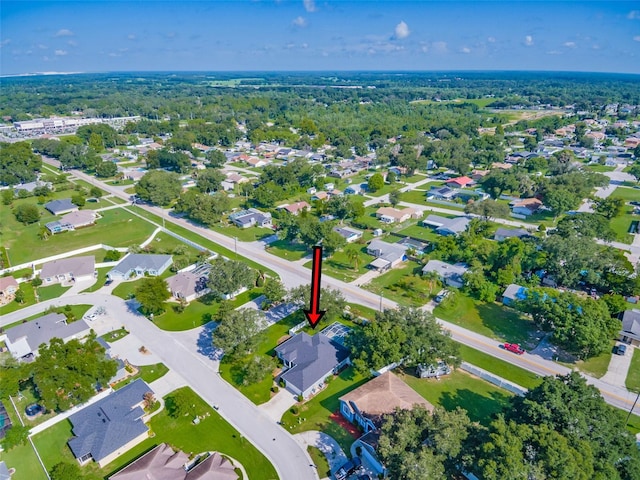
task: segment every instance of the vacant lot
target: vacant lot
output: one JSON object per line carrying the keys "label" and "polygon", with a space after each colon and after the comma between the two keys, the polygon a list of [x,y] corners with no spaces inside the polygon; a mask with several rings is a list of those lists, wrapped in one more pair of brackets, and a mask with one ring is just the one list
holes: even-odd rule
{"label": "vacant lot", "polygon": [[[366,253],[366,246],[356,244],[345,248],[356,248],[358,252],[358,258],[357,263],[349,258],[344,250],[336,252],[329,258],[323,260],[322,268],[323,272],[332,277],[348,282],[352,281],[359,277],[368,271],[367,266],[370,262],[374,260],[374,257]],[[308,268],[312,268],[312,260],[303,265]]]}

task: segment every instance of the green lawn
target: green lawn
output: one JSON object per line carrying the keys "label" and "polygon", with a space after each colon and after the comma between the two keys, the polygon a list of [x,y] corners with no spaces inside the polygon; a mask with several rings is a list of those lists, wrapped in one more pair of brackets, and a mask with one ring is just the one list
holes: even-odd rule
{"label": "green lawn", "polygon": [[90,287],[82,291],[82,293],[87,292],[94,292],[103,287],[107,279],[107,273],[114,267],[103,267],[97,269],[98,275],[96,282]]}
{"label": "green lawn", "polygon": [[122,247],[142,243],[153,231],[154,227],[122,209],[107,210],[101,213],[102,218],[97,221],[96,225],[71,232],[66,232],[51,236],[46,240],[42,240],[38,237],[38,233],[44,224],[57,218],[40,208],[43,213],[40,222],[26,226],[16,221],[14,216],[9,208],[2,208],[0,212],[0,222],[3,226],[3,244],[9,248],[9,254],[12,265],[21,264],[45,256],[49,256],[92,245],[102,243],[115,247]]}
{"label": "green lawn", "polygon": [[369,290],[378,294],[382,291],[384,297],[391,299],[402,305],[415,307],[423,305],[427,303],[433,295],[437,294],[439,289],[437,285],[422,278],[419,274],[421,270],[422,266],[416,262],[408,261],[403,266],[395,268],[379,276],[372,279],[365,287]]}
{"label": "green lawn", "polygon": [[616,240],[625,243],[630,244],[633,242],[634,236],[628,232],[633,221],[640,221],[640,215],[633,215],[634,206],[626,205],[624,209],[624,214],[609,220],[611,229],[616,233]]}
{"label": "green lawn", "polygon": [[585,165],[587,166],[585,167],[594,172],[602,173],[606,172],[610,172],[615,170],[615,167],[603,165],[590,164],[592,165]]}
{"label": "green lawn", "polygon": [[398,234],[412,237],[419,240],[427,241],[432,243],[443,237],[437,234],[433,228],[422,226],[418,223],[403,229],[397,232]]}
{"label": "green lawn", "polygon": [[119,284],[113,289],[112,294],[126,300],[134,296],[134,290],[138,287],[139,283],[137,283],[139,279],[135,279],[137,280],[123,282]]}
{"label": "green lawn", "polygon": [[298,260],[304,257],[309,251],[307,245],[303,244],[292,244],[285,240],[278,240],[272,243],[268,246],[266,251],[279,257],[292,261]]}
{"label": "green lawn", "polygon": [[[76,320],[82,319],[84,315],[92,306],[88,304],[80,304],[76,305],[71,305],[70,310]],[[23,320],[30,321],[48,314],[46,310],[46,312],[38,313],[27,318]],[[59,312],[64,314],[64,307],[60,307],[58,310]]]}
{"label": "green lawn", "polygon": [[49,286],[45,287],[37,287],[38,297],[40,301],[44,301],[58,298],[71,287],[64,287],[59,284]]}
{"label": "green lawn", "polygon": [[19,289],[24,292],[24,300],[21,304],[17,302],[13,301],[6,305],[0,307],[0,316],[4,315],[22,308],[35,304],[35,294],[34,289],[30,282],[24,282],[19,284]]}
{"label": "green lawn", "polygon": [[623,198],[626,202],[635,201],[640,201],[640,189],[635,188],[621,187],[617,187],[610,196],[613,198]]}
{"label": "green lawn", "polygon": [[496,303],[484,303],[475,300],[457,291],[434,309],[435,316],[481,334],[498,340],[521,344],[527,348],[534,347],[538,342],[532,340],[532,335],[536,329],[534,323],[516,311]]}
{"label": "green lawn", "polygon": [[[366,253],[366,246],[357,244],[353,246],[358,247],[358,270],[355,269],[355,264],[348,259],[344,250],[336,252],[329,258],[323,260],[322,268],[323,272],[330,276],[346,282],[352,281],[359,277],[368,271],[367,265],[376,258]],[[303,265],[308,268],[312,268],[312,260]]]}
{"label": "green lawn", "polygon": [[608,349],[604,353],[586,360],[579,360],[573,363],[568,363],[564,364],[572,368],[576,367],[581,371],[596,378],[600,378],[607,372],[612,354],[612,350],[615,342],[612,340]]}
{"label": "green lawn", "polygon": [[[191,421],[192,417],[171,418],[165,410],[153,417],[150,422],[150,427],[155,436],[146,440],[101,470],[95,462],[82,467],[84,478],[90,480],[100,480],[120,469],[133,460],[157,445],[165,442],[187,453],[200,453],[206,451],[217,451],[230,456],[242,463],[251,480],[270,480],[278,478],[275,470],[266,458],[247,440],[242,436],[188,387],[181,390],[186,391],[195,413],[205,418],[196,426]],[[70,422],[65,420],[34,436],[34,441],[48,469],[60,461],[75,462],[66,442],[72,436]]]}
{"label": "green lawn", "polygon": [[100,337],[104,340],[109,343],[112,343],[124,337],[129,334],[129,332],[123,328],[119,328],[121,329],[114,330],[105,334]]}
{"label": "green lawn", "polygon": [[495,374],[527,389],[531,389],[537,386],[541,383],[541,379],[538,375],[516,366],[508,362],[494,357],[490,355],[465,345],[459,344],[461,359],[471,364]]}
{"label": "green lawn", "polygon": [[135,375],[127,379],[116,384],[113,388],[117,390],[127,385],[136,379],[141,378],[148,384],[160,378],[166,374],[170,370],[164,364],[160,363],[156,364],[136,367],[139,371]]}
{"label": "green lawn", "polygon": [[312,446],[308,446],[307,451],[312,459],[313,462],[317,468],[318,473],[321,478],[326,478],[330,477],[331,473],[329,464],[326,458],[322,452],[317,448]]}
{"label": "green lawn", "polygon": [[409,374],[403,374],[397,372],[403,380],[424,398],[434,405],[450,410],[460,407],[466,410],[471,421],[477,421],[486,426],[491,420],[492,416],[505,408],[512,394],[487,382],[460,370],[457,370],[451,374],[438,379],[421,379]]}
{"label": "green lawn", "polygon": [[212,230],[230,237],[235,238],[239,241],[247,242],[256,241],[274,234],[273,230],[266,228],[255,227],[245,228],[240,228],[232,224],[227,226],[222,226],[218,225],[211,227]]}
{"label": "green lawn", "polygon": [[630,368],[629,368],[626,380],[626,386],[629,391],[638,392],[640,391],[640,350],[635,348],[634,347]]}
{"label": "green lawn", "polygon": [[309,430],[317,430],[322,431],[330,435],[339,443],[343,450],[347,452],[354,439],[346,430],[329,418],[331,414],[339,410],[339,398],[354,389],[365,383],[369,378],[356,373],[353,367],[349,367],[331,380],[326,388],[317,395],[299,406],[299,413],[295,416],[290,409],[282,416],[282,423],[285,428],[289,429],[291,433],[297,433]]}

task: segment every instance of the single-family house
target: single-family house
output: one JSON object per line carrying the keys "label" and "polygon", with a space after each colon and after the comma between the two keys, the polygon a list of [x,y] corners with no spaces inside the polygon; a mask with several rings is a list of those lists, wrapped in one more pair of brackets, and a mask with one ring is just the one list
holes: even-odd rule
{"label": "single-family house", "polygon": [[179,299],[183,299],[189,302],[210,292],[210,289],[207,284],[209,277],[210,265],[203,265],[191,271],[186,271],[180,272],[166,279],[168,288],[174,298]]}
{"label": "single-family house", "polygon": [[305,201],[300,201],[292,204],[284,205],[277,208],[282,208],[291,214],[297,216],[300,212],[305,211],[309,211],[312,207]]}
{"label": "single-family house", "polygon": [[622,315],[622,327],[620,333],[620,341],[639,347],[640,347],[640,310],[636,309],[624,311]]}
{"label": "single-family house", "polygon": [[270,212],[263,212],[254,208],[250,208],[248,209],[233,213],[229,215],[229,219],[237,226],[240,228],[247,228],[255,226],[266,228],[272,228],[272,217]]}
{"label": "single-family house", "polygon": [[142,379],[138,379],[123,388],[96,402],[83,408],[69,417],[72,427],[73,438],[68,441],[68,445],[77,460],[82,466],[92,460],[103,467],[143,441],[148,437],[149,427],[145,424],[146,416],[143,407],[145,394],[154,393],[149,386]]}
{"label": "single-family house", "polygon": [[44,208],[50,212],[55,215],[61,215],[67,213],[73,212],[78,210],[78,206],[72,203],[70,198],[54,200],[44,204]]}
{"label": "single-family house", "polygon": [[29,193],[33,193],[36,188],[43,187],[47,186],[50,190],[52,187],[52,182],[47,182],[41,181],[38,179],[34,181],[13,186],[15,195],[19,195],[19,190],[23,190]]}
{"label": "single-family house", "polygon": [[363,232],[359,230],[348,227],[342,226],[336,226],[333,230],[343,237],[347,243],[352,243],[363,237]]}
{"label": "single-family house", "polygon": [[473,179],[467,176],[463,176],[451,179],[450,179],[445,182],[447,185],[458,188],[462,188],[466,187],[475,183]]}
{"label": "single-family house", "polygon": [[338,372],[345,366],[350,364],[349,349],[322,333],[311,336],[305,332],[301,332],[290,338],[275,348],[276,355],[284,364],[284,371],[278,378],[285,383],[286,388],[295,394],[307,398],[322,388],[326,378]]}
{"label": "single-family house", "polygon": [[428,191],[426,195],[428,200],[435,199],[433,200],[449,201],[453,200],[457,194],[457,190],[451,188],[447,186],[434,186]]}
{"label": "single-family house", "polygon": [[311,201],[324,201],[329,199],[329,195],[327,192],[323,191],[317,191],[313,193],[311,197]]}
{"label": "single-family house", "polygon": [[437,273],[442,282],[447,285],[452,287],[461,288],[464,286],[464,282],[463,275],[470,269],[463,263],[451,264],[438,260],[429,260],[422,270],[422,274],[424,275],[430,272],[434,272]]}
{"label": "single-family house", "polygon": [[112,269],[107,274],[108,278],[112,280],[119,279],[125,280],[135,276],[141,276],[145,275],[152,276],[159,276],[172,264],[172,255],[150,254],[128,254]]}
{"label": "single-family house", "polygon": [[421,255],[427,252],[430,244],[428,242],[424,242],[410,237],[406,237],[397,243],[400,245],[406,246],[408,250],[414,250],[416,255]]}
{"label": "single-family house", "polygon": [[367,190],[367,184],[352,184],[345,188],[344,193],[347,195],[360,195],[364,194]]}
{"label": "single-family house", "polygon": [[524,229],[507,229],[502,227],[498,228],[494,234],[494,240],[498,241],[502,241],[508,238],[520,238],[520,239],[532,237],[531,233]]}
{"label": "single-family house", "polygon": [[248,158],[245,161],[249,166],[258,168],[261,167],[268,165],[270,162],[266,159],[253,156]]}
{"label": "single-family house", "polygon": [[486,169],[485,170],[477,169],[473,169],[471,173],[471,177],[475,182],[479,181],[490,173],[490,170]]}
{"label": "single-family house", "polygon": [[0,305],[5,300],[12,298],[15,293],[19,288],[19,284],[13,276],[8,276],[6,277],[0,277]]}
{"label": "single-family house", "polygon": [[458,235],[466,230],[471,220],[467,217],[463,216],[451,218],[439,216],[440,215],[428,215],[422,222],[423,226],[427,226],[433,228],[439,235]]}
{"label": "single-family house", "polygon": [[46,228],[53,234],[60,233],[66,231],[73,231],[77,229],[95,224],[96,218],[97,216],[95,212],[91,210],[76,210],[65,215],[59,220],[46,223]]}
{"label": "single-family house", "polygon": [[423,211],[408,207],[401,210],[391,207],[380,207],[376,212],[376,216],[381,222],[389,224],[396,223],[401,223],[412,218],[422,218]]}
{"label": "single-family house", "polygon": [[510,202],[512,213],[520,215],[527,217],[536,213],[543,205],[542,201],[536,198],[529,198],[525,199],[517,199]]}
{"label": "single-family house", "polygon": [[76,281],[89,280],[95,277],[95,256],[90,256],[86,256],[67,258],[50,261],[43,264],[40,275],[44,285],[65,284]]}
{"label": "single-family house", "polygon": [[355,445],[361,447],[361,455],[374,467],[376,474],[383,474],[384,467],[376,455],[377,443],[384,418],[395,413],[396,409],[411,410],[417,405],[425,408],[430,411],[434,410],[433,406],[392,372],[389,371],[373,379],[339,398],[340,404],[340,412],[345,418],[363,429],[364,435],[357,440]]}
{"label": "single-family house", "polygon": [[373,239],[367,247],[367,253],[376,257],[369,265],[373,269],[381,271],[385,271],[407,260],[407,256],[406,252],[409,247],[398,243],[394,244],[388,243],[378,239]]}
{"label": "single-family house", "polygon": [[509,284],[506,288],[502,295],[502,303],[506,306],[512,305],[515,302],[525,300],[527,296],[527,288],[516,284]]}
{"label": "single-family house", "polygon": [[205,459],[195,463],[188,455],[181,451],[175,452],[167,443],[162,443],[109,478],[109,480],[236,480],[238,475],[235,471],[235,466],[226,458],[216,452],[212,452]]}
{"label": "single-family house", "polygon": [[55,313],[51,313],[31,321],[17,325],[6,330],[4,334],[0,336],[5,342],[9,351],[14,358],[18,359],[30,354],[36,355],[40,345],[47,344],[54,338],[59,338],[66,342],[75,338],[83,338],[90,334],[90,329],[84,320],[77,320],[68,324],[65,315]]}

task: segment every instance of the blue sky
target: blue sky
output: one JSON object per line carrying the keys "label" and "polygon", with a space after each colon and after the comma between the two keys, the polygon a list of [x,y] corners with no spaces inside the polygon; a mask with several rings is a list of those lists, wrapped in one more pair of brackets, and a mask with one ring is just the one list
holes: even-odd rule
{"label": "blue sky", "polygon": [[322,0],[200,1],[60,1],[2,0],[0,8],[0,75],[39,72],[172,71],[352,70],[563,70],[640,73],[640,3],[619,1],[524,2],[518,1],[487,2],[427,1],[326,1]]}

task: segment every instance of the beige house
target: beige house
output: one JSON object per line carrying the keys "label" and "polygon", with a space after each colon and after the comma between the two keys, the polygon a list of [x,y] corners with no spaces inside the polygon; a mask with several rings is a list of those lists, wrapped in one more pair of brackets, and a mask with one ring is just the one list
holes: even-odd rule
{"label": "beige house", "polygon": [[19,285],[15,278],[11,276],[5,277],[0,277],[0,304],[7,303],[12,300],[15,293],[19,288]]}
{"label": "beige house", "polygon": [[376,216],[381,222],[389,224],[396,223],[401,223],[412,218],[417,219],[422,217],[423,213],[424,212],[408,207],[401,210],[391,207],[381,207],[376,212]]}

